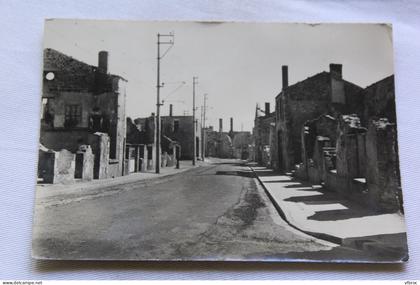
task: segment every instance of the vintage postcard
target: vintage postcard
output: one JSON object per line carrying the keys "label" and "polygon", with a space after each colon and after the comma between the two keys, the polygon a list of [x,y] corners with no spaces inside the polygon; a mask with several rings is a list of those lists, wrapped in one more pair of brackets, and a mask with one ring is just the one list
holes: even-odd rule
{"label": "vintage postcard", "polygon": [[152,22],[51,19],[45,21],[42,82],[38,174],[34,215],[32,255],[37,259],[70,260],[159,260],[363,262],[403,262],[408,260],[408,253],[399,167],[393,61],[392,26],[388,24],[304,24],[217,22]]}

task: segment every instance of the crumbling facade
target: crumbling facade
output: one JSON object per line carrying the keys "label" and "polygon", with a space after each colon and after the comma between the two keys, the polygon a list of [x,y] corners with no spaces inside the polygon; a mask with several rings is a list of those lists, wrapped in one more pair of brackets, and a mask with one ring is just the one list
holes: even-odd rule
{"label": "crumbling facade", "polygon": [[[342,74],[342,65],[331,63],[329,72],[322,72],[290,86],[288,84],[288,67],[283,65],[282,72],[283,89],[276,99],[275,122],[274,129],[263,124],[264,120],[256,114],[254,133],[256,152],[255,159],[258,163],[288,172],[293,172],[295,177],[309,181],[314,184],[319,184],[332,191],[338,192],[343,196],[357,201],[371,208],[384,212],[402,210],[402,200],[398,159],[398,150],[396,126],[394,85],[394,76],[390,76],[371,85],[364,89],[344,80]],[[261,149],[262,144],[270,147],[271,162],[267,163]]]}
{"label": "crumbling facade", "polygon": [[290,86],[288,84],[288,66],[283,66],[282,71],[283,85],[283,89],[276,98],[276,142],[278,153],[274,158],[274,163],[280,170],[291,171],[298,164],[302,161],[301,142],[301,130],[306,121],[313,119],[325,114],[335,117],[341,114],[360,114],[362,110],[363,99],[362,88],[343,79],[342,74],[342,66],[339,64],[330,64],[330,71],[319,73],[302,81]]}
{"label": "crumbling facade", "polygon": [[249,160],[251,159],[252,151],[252,136],[251,132],[243,131],[241,132],[233,132],[232,139],[233,158],[245,160]]}
{"label": "crumbling facade", "polygon": [[126,174],[137,172],[145,172],[150,170],[154,170],[154,162],[153,145],[153,141],[147,136],[145,131],[140,131],[135,123],[128,116],[127,121],[126,147],[125,158],[126,164],[124,168]]}
{"label": "crumbling facade", "polygon": [[[89,152],[85,146],[89,146],[94,156],[93,177],[97,179],[121,176],[124,172],[124,159],[126,128],[125,108],[126,92],[125,87],[127,81],[122,77],[108,73],[108,52],[100,51],[98,58],[98,66],[92,66],[52,49],[44,49],[44,67],[40,143],[46,148],[53,151],[67,150],[72,153],[79,152],[79,159],[75,158],[75,166],[83,167],[83,161],[88,163]],[[76,177],[90,177],[90,175],[77,169]],[[42,159],[40,155],[40,164],[42,165]]]}
{"label": "crumbling facade", "polygon": [[266,102],[264,111],[261,110],[257,104],[254,121],[253,135],[254,153],[254,160],[260,164],[265,166],[272,167],[273,157],[277,151],[273,145],[274,141],[274,135],[273,135],[275,124],[275,112],[270,112],[270,103]]}
{"label": "crumbling facade", "polygon": [[205,157],[229,158],[233,158],[233,149],[232,138],[229,134],[229,132],[223,132],[223,119],[219,118],[219,130],[217,131],[211,126],[205,129],[206,146]]}
{"label": "crumbling facade", "polygon": [[273,164],[283,171],[291,171],[295,166],[302,162],[302,140],[301,131],[306,122],[325,114],[336,118],[340,114],[361,114],[363,111],[363,89],[358,86],[343,79],[342,72],[342,66],[339,64],[330,64],[330,69],[328,73],[324,71],[295,84],[290,86],[288,84],[288,67],[283,65],[282,69],[283,89],[276,98],[276,134],[275,138],[278,151],[277,155],[273,159]]}

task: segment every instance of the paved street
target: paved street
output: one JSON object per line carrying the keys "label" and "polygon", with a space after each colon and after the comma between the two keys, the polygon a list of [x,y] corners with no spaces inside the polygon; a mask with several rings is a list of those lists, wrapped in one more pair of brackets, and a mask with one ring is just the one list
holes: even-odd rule
{"label": "paved street", "polygon": [[299,258],[301,252],[306,252],[302,257],[307,257],[309,252],[318,253],[322,256],[338,249],[331,244],[304,234],[288,226],[280,217],[255,178],[251,169],[239,161],[218,159],[178,174],[170,176],[105,187],[98,185],[98,190],[86,192],[80,191],[67,195],[48,196],[48,200],[38,199],[35,212],[34,233],[34,255],[44,258],[87,259],[145,259],[149,260],[202,259],[211,260],[260,259]]}

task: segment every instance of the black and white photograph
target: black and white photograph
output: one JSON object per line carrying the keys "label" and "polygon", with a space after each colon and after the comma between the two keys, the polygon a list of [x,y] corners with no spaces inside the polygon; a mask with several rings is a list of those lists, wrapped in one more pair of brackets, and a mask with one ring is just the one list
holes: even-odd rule
{"label": "black and white photograph", "polygon": [[409,260],[399,161],[392,25],[384,23],[300,23],[194,21],[142,21],[47,19],[44,24],[42,83],[39,101],[41,107],[37,172],[32,240],[32,258],[44,260],[213,261],[400,263]]}

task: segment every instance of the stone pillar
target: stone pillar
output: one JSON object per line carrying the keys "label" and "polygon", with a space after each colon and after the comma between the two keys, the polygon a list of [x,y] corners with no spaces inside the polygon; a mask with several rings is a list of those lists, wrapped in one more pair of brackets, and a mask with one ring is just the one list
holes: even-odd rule
{"label": "stone pillar", "polygon": [[94,172],[94,179],[103,179],[108,178],[109,153],[110,143],[108,134],[98,132],[94,134],[95,145],[91,144],[94,148],[93,150],[95,155]]}
{"label": "stone pillar", "polygon": [[56,183],[69,184],[74,182],[75,160],[75,154],[74,154],[67,150],[64,149],[60,151],[55,153],[54,176],[53,184],[54,183]]}
{"label": "stone pillar", "polygon": [[337,174],[340,176],[350,178],[363,177],[362,171],[364,172],[362,165],[364,161],[361,162],[359,153],[365,154],[365,147],[362,139],[358,138],[366,133],[366,128],[361,127],[359,118],[355,115],[344,115],[340,117],[338,129],[337,146]]}
{"label": "stone pillar", "polygon": [[147,145],[143,145],[142,148],[143,146],[143,154],[142,161],[141,172],[146,172],[148,168],[148,152]]}
{"label": "stone pillar", "polygon": [[[156,153],[155,149],[155,145],[153,144],[154,145],[149,145],[148,153],[147,164],[147,169],[149,170],[153,170],[155,169]],[[151,154],[150,152],[151,150]]]}
{"label": "stone pillar", "polygon": [[135,172],[139,172],[140,170],[140,148],[139,150],[140,146],[138,145],[136,145],[135,148]]}
{"label": "stone pillar", "polygon": [[76,178],[82,179],[84,181],[89,181],[93,179],[94,161],[94,156],[91,149],[90,145],[81,145],[78,150],[76,154],[76,158],[75,177]]}
{"label": "stone pillar", "polygon": [[167,153],[166,151],[162,153],[161,156],[161,166],[162,168],[167,166]]}
{"label": "stone pillar", "polygon": [[398,197],[401,190],[398,175],[397,140],[396,128],[395,124],[389,122],[386,118],[370,121],[366,139],[367,167],[367,175],[366,179],[368,188],[368,193],[371,205],[377,209],[387,212],[391,212],[398,211],[401,207]]}
{"label": "stone pillar", "polygon": [[56,153],[52,150],[47,149],[41,145],[39,150],[38,167],[38,178],[41,178],[43,183],[54,183],[54,177],[55,157]]}

